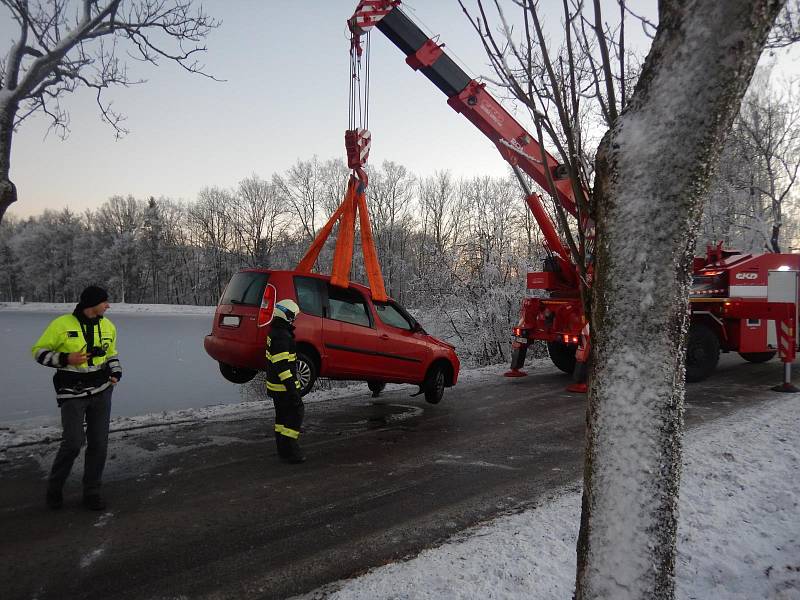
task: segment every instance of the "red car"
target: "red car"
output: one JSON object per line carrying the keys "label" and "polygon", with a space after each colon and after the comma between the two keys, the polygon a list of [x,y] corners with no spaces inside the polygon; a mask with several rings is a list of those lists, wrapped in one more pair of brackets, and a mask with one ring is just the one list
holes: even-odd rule
{"label": "red car", "polygon": [[302,311],[295,321],[297,349],[297,374],[302,386],[301,395],[310,391],[317,377],[365,381],[376,396],[389,382],[418,384],[428,403],[439,403],[446,388],[456,384],[460,363],[452,346],[429,335],[404,308],[394,301],[374,302],[368,287],[352,283],[347,289],[331,286],[328,276],[313,274],[249,268],[236,273],[228,284],[216,310],[211,334],[205,337],[204,345],[207,353],[219,363],[222,376],[235,383],[246,383],[266,367],[265,350],[270,318],[275,301],[290,297],[297,302]]}

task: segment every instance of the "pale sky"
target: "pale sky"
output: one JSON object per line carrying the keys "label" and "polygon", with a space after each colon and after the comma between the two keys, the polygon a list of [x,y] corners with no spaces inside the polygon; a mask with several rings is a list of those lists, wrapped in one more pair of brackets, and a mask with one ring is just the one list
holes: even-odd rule
{"label": "pale sky", "polygon": [[[110,127],[101,122],[92,94],[82,90],[63,101],[71,114],[71,134],[65,142],[52,133],[45,138],[48,122],[40,117],[27,119],[13,138],[10,176],[17,186],[20,199],[8,212],[21,217],[41,213],[45,208],[81,210],[98,207],[111,196],[131,194],[143,200],[151,196],[193,201],[204,186],[232,187],[252,173],[265,178],[283,172],[298,160],[345,158],[343,135],[348,123],[349,43],[345,24],[358,0],[207,0],[203,3],[208,13],[224,23],[209,36],[204,60],[210,73],[226,81],[220,82],[189,74],[165,62],[158,69],[131,64],[132,72],[149,80],[146,84],[111,91],[115,109],[127,115],[128,136],[116,141]],[[403,54],[376,29],[372,37],[370,123],[373,139],[370,164],[392,159],[420,176],[447,169],[457,176],[502,175],[508,170],[493,144],[446,104],[446,97],[422,75],[406,66]],[[482,47],[455,0],[409,0],[401,6],[429,35],[440,34],[448,52],[471,76],[491,75]],[[16,38],[17,32],[6,10],[0,13],[0,40]],[[545,8],[552,6],[554,23],[561,11],[561,0],[542,0]]]}

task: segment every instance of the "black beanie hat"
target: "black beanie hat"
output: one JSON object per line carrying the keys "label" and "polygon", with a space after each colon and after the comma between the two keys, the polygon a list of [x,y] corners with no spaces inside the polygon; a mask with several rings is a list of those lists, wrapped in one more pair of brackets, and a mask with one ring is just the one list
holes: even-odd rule
{"label": "black beanie hat", "polygon": [[81,292],[80,299],[77,308],[81,309],[90,308],[108,300],[108,294],[106,290],[98,286],[90,285]]}

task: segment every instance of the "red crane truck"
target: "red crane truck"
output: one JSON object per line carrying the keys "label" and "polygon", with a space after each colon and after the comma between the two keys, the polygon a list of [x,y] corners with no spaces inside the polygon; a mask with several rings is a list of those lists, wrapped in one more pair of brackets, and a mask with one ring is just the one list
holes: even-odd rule
{"label": "red crane truck", "polygon": [[[793,287],[784,277],[780,283],[770,284],[770,271],[800,271],[800,254],[768,254],[754,255],[725,250],[719,245],[708,249],[706,256],[694,260],[694,285],[690,300],[691,324],[687,349],[687,381],[698,381],[708,377],[716,366],[721,352],[736,351],[747,361],[761,362],[771,359],[779,350],[786,364],[793,359],[798,346],[796,327],[798,293],[796,274]],[[374,27],[380,31],[406,55],[406,63],[429,79],[447,98],[447,104],[465,117],[493,142],[502,156],[510,165],[523,171],[545,190],[554,189],[553,199],[569,214],[577,219],[578,213],[568,170],[545,150],[486,90],[484,84],[472,78],[443,51],[444,45],[427,36],[400,8],[401,0],[362,0],[348,22],[354,48],[360,49],[360,37]],[[506,375],[521,375],[528,347],[538,339],[546,342],[550,358],[556,367],[571,375],[576,369],[576,351],[581,340],[586,338],[585,318],[580,295],[578,270],[537,193],[524,198],[543,234],[548,255],[543,270],[527,274],[527,293],[522,303],[519,322],[513,329],[511,370]]]}

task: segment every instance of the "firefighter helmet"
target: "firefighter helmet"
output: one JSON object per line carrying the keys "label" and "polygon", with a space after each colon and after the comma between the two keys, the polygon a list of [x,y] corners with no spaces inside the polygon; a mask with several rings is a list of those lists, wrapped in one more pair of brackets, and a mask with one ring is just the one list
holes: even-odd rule
{"label": "firefighter helmet", "polygon": [[301,312],[299,307],[296,302],[290,299],[284,299],[277,302],[272,316],[282,318],[291,323],[295,320],[296,316]]}

